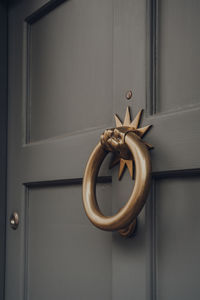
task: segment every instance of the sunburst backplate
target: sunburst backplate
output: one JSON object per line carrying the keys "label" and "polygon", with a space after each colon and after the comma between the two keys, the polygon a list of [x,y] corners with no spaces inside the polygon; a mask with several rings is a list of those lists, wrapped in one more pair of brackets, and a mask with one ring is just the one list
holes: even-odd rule
{"label": "sunburst backplate", "polygon": [[[145,137],[144,136],[151,127],[151,125],[148,125],[144,127],[140,128],[139,129],[139,124],[141,119],[143,110],[139,111],[134,120],[132,122],[130,116],[130,110],[128,106],[126,112],[123,124],[118,116],[114,114],[115,119],[116,127],[129,127],[130,132],[132,130],[141,138]],[[119,181],[121,179],[126,167],[128,168],[131,178],[133,178],[133,160],[132,158],[128,159],[121,158],[118,154],[114,153],[113,158],[110,165],[110,168],[114,167],[115,165],[119,163],[120,164],[119,169],[118,177]],[[148,147],[146,148],[151,149],[154,147],[144,141],[142,142]]]}

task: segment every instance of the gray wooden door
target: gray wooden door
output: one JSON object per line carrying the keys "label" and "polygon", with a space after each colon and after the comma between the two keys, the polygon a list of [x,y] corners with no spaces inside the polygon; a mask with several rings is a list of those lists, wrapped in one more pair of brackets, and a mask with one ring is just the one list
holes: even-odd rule
{"label": "gray wooden door", "polygon": [[[50,0],[12,0],[9,9],[9,72],[8,163],[6,273],[6,300],[62,300],[66,299],[73,300],[122,300],[155,300],[200,299],[199,279],[200,275],[200,220],[199,216],[200,156],[200,86],[199,82],[200,60],[200,1],[162,0],[158,1],[144,0]],[[139,217],[136,235],[132,238],[123,238],[117,233],[104,232],[97,229],[87,220],[82,206],[81,185],[85,166],[91,151],[98,141],[101,133],[107,128],[114,126],[113,113],[118,113],[122,120],[128,104],[131,108],[132,118],[143,107],[145,112],[142,124],[154,124],[145,140],[156,147],[151,153],[153,170],[151,193],[146,205]],[[126,170],[121,182],[117,180],[118,167],[108,171],[108,159],[101,169],[97,191],[99,203],[105,214],[115,213],[127,200],[134,184]],[[9,217],[14,210],[19,213],[20,221],[18,229],[13,231],[9,225]],[[127,100],[124,95],[128,89],[133,91],[133,99]]]}

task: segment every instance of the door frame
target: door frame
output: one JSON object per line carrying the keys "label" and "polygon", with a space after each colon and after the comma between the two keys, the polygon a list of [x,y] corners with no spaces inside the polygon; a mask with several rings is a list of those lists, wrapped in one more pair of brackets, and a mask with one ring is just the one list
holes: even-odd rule
{"label": "door frame", "polygon": [[7,33],[8,35],[7,26],[7,20],[8,16],[7,11],[7,5],[6,0],[1,0],[0,3],[0,39],[0,65],[1,69],[0,78],[0,96],[1,102],[0,117],[0,170],[0,267],[0,299],[4,300],[5,292],[5,275],[6,239],[6,203],[7,175],[7,122],[8,118],[7,113],[8,94],[7,81],[8,73],[7,58],[8,42]]}

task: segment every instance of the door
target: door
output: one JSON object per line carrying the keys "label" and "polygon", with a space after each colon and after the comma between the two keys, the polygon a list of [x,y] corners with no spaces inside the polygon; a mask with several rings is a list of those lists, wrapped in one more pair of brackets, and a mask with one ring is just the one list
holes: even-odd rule
{"label": "door", "polygon": [[[200,204],[198,197],[200,180],[199,145],[200,114],[199,101],[200,97],[199,80],[200,58],[199,21],[200,1],[162,0],[158,1],[134,0],[50,0],[12,0],[9,7],[9,15],[8,142],[7,226],[5,299],[44,300],[58,299],[117,300],[125,299],[154,300],[200,299],[199,282],[200,222],[199,214]],[[151,151],[152,171],[151,192],[145,207],[139,215],[136,234],[130,238],[122,238],[118,232],[105,232],[93,227],[84,213],[81,193],[84,170],[90,154],[104,130],[114,126],[113,114],[118,113],[122,120],[128,105],[133,118],[141,108],[145,109],[142,125],[154,125],[144,139],[156,147]],[[116,213],[126,202],[132,190],[134,182],[126,169],[122,180],[118,181],[118,166],[109,170],[109,156],[100,170],[97,187],[98,202],[103,212],[108,215]],[[11,229],[9,218],[14,211],[19,214],[19,224],[16,230]],[[125,94],[130,89],[134,95],[129,99]]]}

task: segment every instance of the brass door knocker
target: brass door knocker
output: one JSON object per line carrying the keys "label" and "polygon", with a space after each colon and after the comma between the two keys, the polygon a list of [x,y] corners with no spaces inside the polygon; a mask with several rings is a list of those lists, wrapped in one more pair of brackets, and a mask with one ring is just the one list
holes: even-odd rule
{"label": "brass door knocker", "polygon": [[[118,230],[122,236],[130,236],[134,232],[136,224],[136,217],[140,212],[144,205],[150,188],[151,170],[151,164],[149,152],[148,150],[153,148],[151,145],[146,143],[142,139],[145,134],[149,129],[151,125],[142,128],[138,128],[142,113],[142,109],[131,123],[129,108],[127,108],[124,123],[123,124],[115,114],[116,128],[108,129],[101,135],[100,141],[94,149],[88,161],[83,180],[83,203],[86,214],[91,222],[97,227],[106,231],[114,231]],[[127,203],[120,209],[118,213],[112,216],[104,216],[100,210],[96,198],[96,181],[101,164],[109,152],[114,152],[115,156],[112,165],[116,165],[116,162],[120,162],[119,177],[120,180],[125,167],[127,166],[132,177],[133,177],[133,160],[135,167],[135,184],[131,195]]]}

